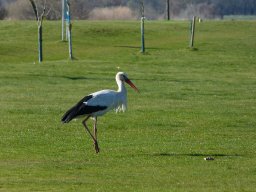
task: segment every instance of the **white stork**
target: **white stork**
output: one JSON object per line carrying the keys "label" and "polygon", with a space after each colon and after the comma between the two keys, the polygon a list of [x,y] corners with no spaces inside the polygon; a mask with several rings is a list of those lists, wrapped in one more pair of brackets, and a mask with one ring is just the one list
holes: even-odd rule
{"label": "white stork", "polygon": [[[97,117],[103,115],[109,111],[115,108],[116,112],[121,111],[125,111],[127,107],[127,92],[124,83],[125,82],[131,86],[135,91],[139,92],[135,85],[129,80],[127,75],[123,72],[118,72],[116,75],[116,80],[118,87],[118,91],[110,90],[103,90],[89,94],[82,99],[75,105],[66,112],[63,116],[61,120],[63,123],[67,123],[76,118],[81,116],[86,118],[82,122],[86,130],[89,134],[93,140],[96,152],[97,153],[99,152],[99,148],[97,138]],[[91,117],[94,121],[94,134],[91,133],[85,122]]]}

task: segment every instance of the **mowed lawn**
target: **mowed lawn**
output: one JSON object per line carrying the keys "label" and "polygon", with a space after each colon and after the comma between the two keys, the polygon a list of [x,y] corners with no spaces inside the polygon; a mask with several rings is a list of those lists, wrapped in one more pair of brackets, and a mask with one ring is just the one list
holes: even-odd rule
{"label": "mowed lawn", "polygon": [[[256,187],[256,36],[256,21],[207,21],[196,24],[195,49],[188,49],[189,35],[189,25],[187,21],[172,22],[158,21],[146,21],[145,28],[146,54],[140,54],[140,21],[104,21],[74,21],[73,26],[73,49],[75,60],[69,62],[67,42],[61,42],[61,22],[44,22],[44,61],[41,65],[37,61],[37,26],[35,21],[0,21],[0,191],[150,191],[154,192],[175,191],[255,191]],[[140,90],[139,94],[128,87],[128,111],[124,113],[111,112],[98,119],[98,134],[101,153],[95,154],[91,139],[85,132],[80,119],[63,125],[59,120],[66,110],[87,94],[103,89],[116,89],[115,74],[119,71],[125,71]],[[204,161],[207,156],[215,157],[213,161]]]}

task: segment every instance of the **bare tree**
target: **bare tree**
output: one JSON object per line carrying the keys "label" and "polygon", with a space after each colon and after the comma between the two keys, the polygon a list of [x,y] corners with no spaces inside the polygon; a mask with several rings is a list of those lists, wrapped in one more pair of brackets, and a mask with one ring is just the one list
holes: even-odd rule
{"label": "bare tree", "polygon": [[43,61],[43,57],[42,40],[42,26],[44,17],[50,12],[50,8],[48,11],[48,13],[46,13],[46,0],[44,2],[44,4],[40,15],[37,5],[34,0],[29,0],[33,8],[33,10],[35,14],[37,22],[38,28],[38,44],[39,58],[39,62],[42,62]]}
{"label": "bare tree", "polygon": [[[12,19],[18,19],[16,20],[23,19],[25,20],[30,19],[34,19],[34,12],[32,8],[31,10],[30,4],[31,6],[30,0],[19,0],[15,1],[15,0],[12,1],[8,0],[8,2],[4,4],[5,9],[6,8],[8,15],[7,13],[7,18]],[[50,7],[51,8],[51,12],[45,16],[49,20],[56,20],[61,18],[61,10],[60,1],[55,0],[53,1],[47,1],[46,3],[46,7]],[[44,4],[44,0],[34,0],[34,1],[37,6],[38,12],[40,12],[41,14]]]}

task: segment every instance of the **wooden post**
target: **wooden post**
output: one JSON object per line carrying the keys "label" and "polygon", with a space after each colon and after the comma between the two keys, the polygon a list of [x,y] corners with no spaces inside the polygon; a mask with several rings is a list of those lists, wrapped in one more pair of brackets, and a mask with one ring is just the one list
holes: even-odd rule
{"label": "wooden post", "polygon": [[166,9],[167,19],[169,22],[170,18],[170,0],[166,0]]}
{"label": "wooden post", "polygon": [[145,21],[144,12],[144,4],[143,0],[141,0],[140,3],[141,20],[141,53],[145,53],[145,37],[144,32],[145,34],[144,25],[144,19]]}
{"label": "wooden post", "polygon": [[191,22],[191,33],[190,44],[190,48],[193,48],[194,46],[194,42],[195,30],[195,26],[196,18],[197,17],[193,16],[193,20]]}
{"label": "wooden post", "polygon": [[144,28],[144,19],[146,18],[142,17],[141,18],[141,52],[144,53],[145,51],[145,43]]}

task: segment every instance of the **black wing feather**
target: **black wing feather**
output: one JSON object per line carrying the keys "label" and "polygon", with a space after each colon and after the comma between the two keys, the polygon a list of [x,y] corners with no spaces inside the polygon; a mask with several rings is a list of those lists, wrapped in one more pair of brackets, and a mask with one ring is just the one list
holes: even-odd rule
{"label": "black wing feather", "polygon": [[88,114],[88,115],[92,113],[96,112],[100,110],[103,110],[107,108],[106,106],[88,106],[83,103],[89,100],[94,96],[91,95],[87,95],[89,96],[86,96],[82,99],[74,106],[67,111],[63,116],[61,120],[63,123],[67,123],[71,121],[73,119],[79,116]]}
{"label": "black wing feather", "polygon": [[79,109],[83,103],[84,102],[85,102],[92,98],[94,96],[90,95],[87,95],[89,96],[86,96],[82,99],[75,105],[68,110],[63,116],[61,120],[63,123],[67,123],[73,119],[76,115],[79,110]]}

